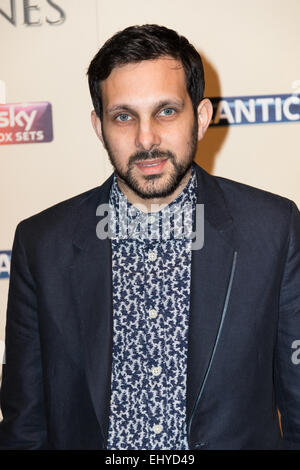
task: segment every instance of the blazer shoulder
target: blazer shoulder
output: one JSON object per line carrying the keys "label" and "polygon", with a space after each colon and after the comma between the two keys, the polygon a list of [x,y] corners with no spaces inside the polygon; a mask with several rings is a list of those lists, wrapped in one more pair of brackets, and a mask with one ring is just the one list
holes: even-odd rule
{"label": "blazer shoulder", "polygon": [[61,219],[65,220],[78,208],[87,200],[95,194],[101,188],[98,186],[82,193],[62,201],[44,209],[43,210],[24,219],[19,222],[18,225],[21,229],[24,227],[37,225],[41,223],[53,220],[57,222]]}
{"label": "blazer shoulder", "polygon": [[101,185],[93,188],[51,206],[31,216],[20,221],[16,228],[16,232],[22,232],[26,238],[26,235],[31,236],[35,233],[41,236],[45,233],[49,234],[53,232],[59,233],[64,236],[70,230],[71,230],[78,221],[80,214],[85,208],[91,206],[97,207],[97,201],[100,201],[103,197],[108,198],[109,190],[111,184],[113,175],[112,175]]}
{"label": "blazer shoulder", "polygon": [[237,210],[240,208],[241,211],[248,212],[254,211],[254,214],[262,215],[264,213],[270,215],[274,213],[281,214],[289,214],[294,206],[297,207],[294,201],[284,196],[259,188],[223,177],[219,176],[214,176],[215,180],[222,191],[225,199],[229,205]]}
{"label": "blazer shoulder", "polygon": [[266,243],[271,244],[279,251],[281,247],[285,247],[291,232],[300,222],[300,212],[295,202],[289,198],[249,185],[218,176],[214,179],[220,189],[223,196],[224,203],[232,217],[236,227],[243,239],[249,241],[246,243],[252,243],[256,240],[260,240],[260,243]]}

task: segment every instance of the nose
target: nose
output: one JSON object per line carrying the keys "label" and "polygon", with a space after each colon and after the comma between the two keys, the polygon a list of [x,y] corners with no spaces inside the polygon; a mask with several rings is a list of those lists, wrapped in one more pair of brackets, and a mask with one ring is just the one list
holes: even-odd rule
{"label": "nose", "polygon": [[138,149],[141,150],[149,151],[160,145],[161,141],[157,126],[154,122],[148,120],[146,121],[140,122],[137,131],[135,144]]}

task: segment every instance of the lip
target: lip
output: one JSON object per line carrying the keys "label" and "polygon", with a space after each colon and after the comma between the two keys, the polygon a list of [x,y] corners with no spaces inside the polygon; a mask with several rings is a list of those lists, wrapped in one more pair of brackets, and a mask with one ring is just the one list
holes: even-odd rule
{"label": "lip", "polygon": [[[167,160],[168,159],[155,159],[153,160],[147,160],[143,162],[139,162],[135,164],[143,174],[159,174],[162,170]],[[145,165],[150,165],[152,164],[155,166],[147,166]]]}

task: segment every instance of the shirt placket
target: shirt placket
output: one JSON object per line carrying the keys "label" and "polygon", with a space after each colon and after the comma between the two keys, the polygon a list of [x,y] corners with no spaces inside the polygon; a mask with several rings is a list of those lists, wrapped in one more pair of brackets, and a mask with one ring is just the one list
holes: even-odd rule
{"label": "shirt placket", "polygon": [[165,359],[164,355],[165,345],[164,318],[161,298],[163,282],[163,262],[162,249],[158,241],[148,240],[145,243],[145,314],[147,354],[148,400],[149,405],[148,408],[149,417],[148,426],[148,447],[150,443],[150,449],[156,449],[163,448],[163,446],[167,432],[165,424],[166,394],[166,382]]}

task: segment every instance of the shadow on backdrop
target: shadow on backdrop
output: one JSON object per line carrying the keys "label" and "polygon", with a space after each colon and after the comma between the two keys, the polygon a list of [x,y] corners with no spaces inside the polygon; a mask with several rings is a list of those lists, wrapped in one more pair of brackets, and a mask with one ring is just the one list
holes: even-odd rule
{"label": "shadow on backdrop", "polygon": [[[224,142],[229,131],[229,126],[218,126],[216,127],[209,127],[203,139],[198,143],[197,152],[195,159],[196,162],[209,173],[213,173],[216,159],[218,154],[221,149]],[[213,97],[221,97],[222,95],[220,81],[216,70],[206,57],[200,52],[203,63],[205,76],[205,92],[204,96],[208,98]]]}

